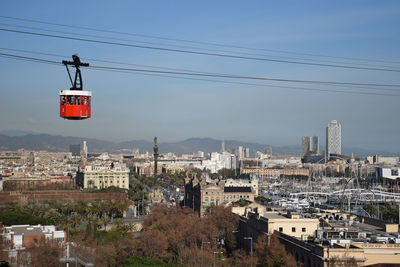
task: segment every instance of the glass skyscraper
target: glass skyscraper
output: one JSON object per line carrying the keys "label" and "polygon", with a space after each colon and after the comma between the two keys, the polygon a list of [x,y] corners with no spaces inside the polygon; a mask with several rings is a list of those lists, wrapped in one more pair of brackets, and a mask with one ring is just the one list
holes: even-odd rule
{"label": "glass skyscraper", "polygon": [[318,136],[303,136],[302,139],[302,156],[308,155],[311,154],[318,154],[319,152],[319,140]]}
{"label": "glass skyscraper", "polygon": [[337,120],[331,120],[333,121],[329,122],[326,128],[326,155],[329,160],[330,154],[342,154],[341,145],[341,124],[336,121]]}

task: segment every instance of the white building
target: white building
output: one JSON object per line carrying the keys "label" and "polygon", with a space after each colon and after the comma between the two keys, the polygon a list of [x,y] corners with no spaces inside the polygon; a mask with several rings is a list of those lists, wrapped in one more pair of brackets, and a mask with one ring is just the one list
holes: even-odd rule
{"label": "white building", "polygon": [[373,163],[380,164],[395,165],[399,163],[399,157],[393,156],[387,156],[376,155],[373,159]]}
{"label": "white building", "polygon": [[244,158],[245,154],[244,156],[245,151],[244,153],[244,148],[241,146],[237,147],[235,150],[235,154],[239,160]]}
{"label": "white building", "polygon": [[250,158],[250,148],[245,148],[245,158]]}
{"label": "white building", "polygon": [[56,226],[51,225],[47,226],[43,226],[39,224],[40,225],[16,225],[8,226],[4,227],[4,231],[2,234],[6,241],[6,243],[9,247],[9,249],[22,249],[31,245],[37,242],[42,237],[51,240],[55,240],[64,243],[66,239],[66,232],[56,229]]}
{"label": "white building", "polygon": [[379,167],[375,169],[377,170],[376,171],[377,177],[381,177],[389,179],[393,179],[394,180],[398,178],[400,178],[400,168],[398,167],[387,168],[383,167]]}
{"label": "white building", "polygon": [[118,187],[120,188],[129,189],[129,169],[125,165],[109,166],[111,167],[101,166],[95,166],[91,165],[85,167],[84,174],[84,188],[99,188],[97,189],[106,188],[112,186]]}
{"label": "white building", "polygon": [[98,159],[105,161],[110,159],[110,157],[108,153],[106,152],[102,153],[98,158]]}
{"label": "white building", "polygon": [[341,124],[336,121],[337,120],[331,120],[333,121],[329,122],[326,128],[326,154],[329,159],[329,154],[340,154],[342,153],[341,146]]}

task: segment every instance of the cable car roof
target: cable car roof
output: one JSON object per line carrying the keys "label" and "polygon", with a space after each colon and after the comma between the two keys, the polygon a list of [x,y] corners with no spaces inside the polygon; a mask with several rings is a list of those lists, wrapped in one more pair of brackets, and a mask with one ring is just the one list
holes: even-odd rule
{"label": "cable car roof", "polygon": [[92,95],[91,91],[72,90],[62,90],[59,92],[60,96],[63,95],[75,95],[88,96],[92,96]]}

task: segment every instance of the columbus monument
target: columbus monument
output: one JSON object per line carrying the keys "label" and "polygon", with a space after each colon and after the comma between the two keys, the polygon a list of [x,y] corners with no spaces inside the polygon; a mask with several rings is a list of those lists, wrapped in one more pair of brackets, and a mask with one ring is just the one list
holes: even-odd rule
{"label": "columbus monument", "polygon": [[157,137],[154,137],[154,145],[153,149],[154,153],[154,177],[157,178],[158,162],[158,157],[159,155],[158,150]]}

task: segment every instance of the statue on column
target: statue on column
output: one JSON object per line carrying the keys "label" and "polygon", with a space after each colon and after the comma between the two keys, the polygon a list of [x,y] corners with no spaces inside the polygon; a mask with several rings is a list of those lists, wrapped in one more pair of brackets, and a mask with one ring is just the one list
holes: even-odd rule
{"label": "statue on column", "polygon": [[154,153],[154,177],[156,178],[158,170],[158,157],[159,155],[158,150],[157,137],[154,137],[154,145],[153,149]]}

